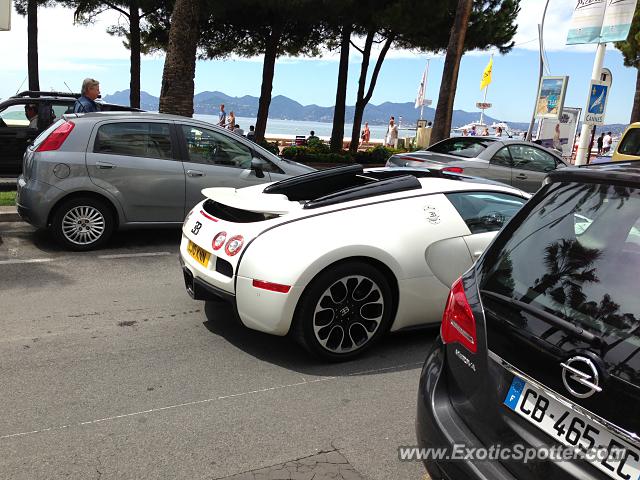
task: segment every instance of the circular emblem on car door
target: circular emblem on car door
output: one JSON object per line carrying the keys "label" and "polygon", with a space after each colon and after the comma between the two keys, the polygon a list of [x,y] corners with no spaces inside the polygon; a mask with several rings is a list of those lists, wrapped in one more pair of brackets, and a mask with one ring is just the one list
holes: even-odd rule
{"label": "circular emblem on car door", "polygon": [[438,211],[436,207],[428,205],[424,207],[424,211],[426,215],[427,220],[432,224],[436,224],[440,223],[440,216]]}
{"label": "circular emblem on car door", "polygon": [[599,375],[598,370],[594,362],[589,358],[582,356],[575,356],[560,364],[563,368],[562,375],[562,380],[567,390],[574,396],[578,398],[588,398],[597,392],[601,392],[602,388],[599,385]]}

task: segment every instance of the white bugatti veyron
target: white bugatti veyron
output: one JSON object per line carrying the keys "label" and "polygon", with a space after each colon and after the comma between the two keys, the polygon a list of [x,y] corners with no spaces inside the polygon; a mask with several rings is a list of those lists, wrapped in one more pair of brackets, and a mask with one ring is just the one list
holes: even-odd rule
{"label": "white bugatti veyron", "polygon": [[311,352],[327,360],[344,360],[359,354],[370,346],[386,332],[440,322],[451,284],[473,263],[507,220],[515,214],[526,201],[528,194],[508,186],[484,180],[443,172],[403,169],[363,169],[359,164],[306,174],[267,185],[258,185],[240,189],[212,188],[202,190],[206,198],[189,213],[183,225],[180,255],[187,291],[196,300],[226,299],[233,303],[239,319],[247,327],[276,335],[291,334]]}

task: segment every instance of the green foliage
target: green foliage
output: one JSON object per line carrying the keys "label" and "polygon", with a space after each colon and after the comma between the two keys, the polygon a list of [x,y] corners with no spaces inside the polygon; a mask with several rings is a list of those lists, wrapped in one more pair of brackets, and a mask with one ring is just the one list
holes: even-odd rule
{"label": "green foliage", "polygon": [[276,142],[269,142],[265,140],[264,139],[261,143],[260,141],[260,146],[264,148],[270,152],[276,155],[279,155],[279,150],[278,143]]}
{"label": "green foliage", "polygon": [[329,153],[330,149],[328,145],[318,138],[312,138],[306,142],[310,153],[317,153],[322,154]]}
{"label": "green foliage", "polygon": [[630,31],[626,41],[622,42],[616,42],[615,45],[621,52],[623,56],[625,66],[640,68],[640,4],[636,9]]}

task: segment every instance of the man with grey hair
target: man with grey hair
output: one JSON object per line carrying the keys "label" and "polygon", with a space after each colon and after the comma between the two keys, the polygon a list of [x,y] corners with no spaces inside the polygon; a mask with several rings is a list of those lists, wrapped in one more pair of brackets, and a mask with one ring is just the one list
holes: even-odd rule
{"label": "man with grey hair", "polygon": [[90,113],[99,111],[99,108],[95,101],[100,95],[99,82],[96,80],[91,78],[87,78],[83,81],[81,95],[76,101],[74,105],[73,113]]}

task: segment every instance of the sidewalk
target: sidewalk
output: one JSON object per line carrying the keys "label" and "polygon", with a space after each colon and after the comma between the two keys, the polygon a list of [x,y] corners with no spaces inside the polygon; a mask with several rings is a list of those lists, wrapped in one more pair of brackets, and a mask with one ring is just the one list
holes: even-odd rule
{"label": "sidewalk", "polygon": [[0,206],[0,222],[17,222],[22,221],[18,214],[15,206]]}

